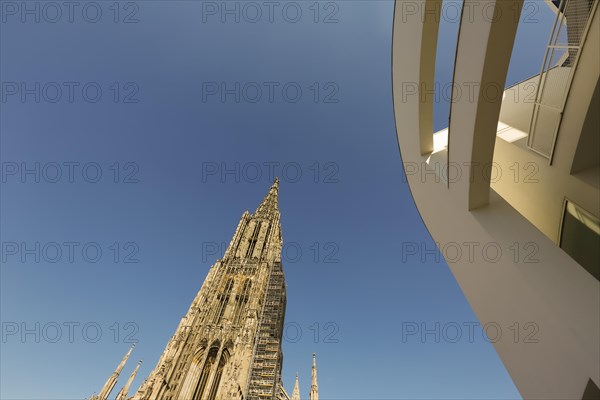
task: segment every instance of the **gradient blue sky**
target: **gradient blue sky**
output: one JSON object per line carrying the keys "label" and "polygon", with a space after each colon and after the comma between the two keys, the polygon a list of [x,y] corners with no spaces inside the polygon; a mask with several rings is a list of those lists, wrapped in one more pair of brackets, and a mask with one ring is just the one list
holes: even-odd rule
{"label": "gradient blue sky", "polygon": [[[1,99],[1,155],[4,175],[0,197],[2,254],[0,307],[3,333],[15,326],[40,324],[40,335],[5,335],[0,343],[1,399],[80,399],[98,391],[129,347],[127,333],[139,342],[123,375],[128,375],[138,359],[145,359],[133,388],[137,388],[154,366],[217,256],[202,251],[215,243],[228,243],[244,210],[254,210],[271,184],[266,163],[280,163],[274,170],[281,177],[280,198],[284,242],[289,245],[283,259],[288,291],[283,383],[290,391],[297,371],[304,399],[309,394],[311,353],[317,352],[321,399],[512,399],[521,398],[493,348],[476,328],[474,341],[468,340],[466,327],[457,343],[417,335],[402,340],[402,324],[464,324],[478,321],[444,262],[431,255],[424,262],[417,256],[402,259],[401,242],[435,246],[420,218],[405,183],[394,128],[390,66],[393,1],[322,1],[316,23],[312,2],[297,2],[303,13],[298,23],[287,22],[277,8],[272,24],[265,15],[256,23],[225,21],[202,12],[208,3],[193,1],[145,1],[121,3],[116,23],[112,2],[98,1],[103,13],[98,23],[87,22],[77,8],[71,23],[66,13],[57,23],[10,15],[3,0],[0,46],[2,94],[24,81],[31,88],[37,82],[78,82],[73,103],[64,97],[55,103],[29,95],[22,102],[19,94]],[[521,25],[508,84],[538,73],[552,15],[541,0],[529,3],[537,21]],[[212,83],[278,82],[272,103],[266,96],[256,103],[202,95]],[[32,247],[49,243],[79,242],[72,263],[65,252],[56,263],[8,254],[12,242]],[[443,84],[450,81],[457,25],[448,20],[442,24],[437,80]],[[70,183],[65,166],[59,183],[7,174],[12,165],[34,167],[37,161],[52,180],[54,163],[80,162]],[[236,162],[246,168],[240,177],[202,174],[210,166],[234,168]],[[86,82],[96,82],[104,92],[97,103],[85,101],[80,90]],[[103,175],[97,184],[82,179],[81,164],[98,163]],[[81,248],[86,242],[96,243],[104,252],[95,264],[82,258]],[[280,89],[289,82],[302,88],[302,97],[295,103],[285,100]],[[435,130],[445,127],[448,103],[443,99],[436,105]],[[93,344],[94,330],[83,336],[83,325],[101,326],[103,335]],[[137,263],[122,262],[131,249],[137,249]],[[77,323],[71,344],[65,323]],[[137,86],[136,103],[122,102]],[[262,166],[261,176],[252,183],[255,171],[253,162]],[[62,327],[62,336],[52,343],[56,324]],[[118,102],[113,101],[115,81],[120,88]],[[131,12],[138,23],[122,23]],[[123,183],[130,172],[138,183]],[[121,248],[115,262],[114,242]],[[45,97],[54,97],[51,84]],[[115,162],[120,173],[115,184]],[[318,82],[318,103],[313,95]],[[298,166],[303,176],[295,181]],[[123,377],[112,395],[125,383]],[[55,18],[49,8],[45,17]]]}

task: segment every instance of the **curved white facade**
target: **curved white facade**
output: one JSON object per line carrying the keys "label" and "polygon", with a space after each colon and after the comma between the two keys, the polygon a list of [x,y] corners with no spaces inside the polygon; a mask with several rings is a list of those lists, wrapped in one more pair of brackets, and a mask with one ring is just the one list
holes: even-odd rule
{"label": "curved white facade", "polygon": [[[418,210],[438,246],[463,249],[460,256],[455,252],[444,254],[451,270],[482,325],[491,324],[505,328],[519,326],[520,333],[526,336],[536,330],[534,342],[515,335],[515,340],[500,340],[493,344],[522,396],[527,399],[582,399],[600,386],[600,285],[597,278],[559,247],[566,201],[570,202],[593,220],[598,217],[600,206],[598,149],[593,147],[598,141],[598,79],[600,75],[600,20],[596,1],[570,0],[572,8],[587,7],[591,15],[584,29],[580,27],[582,45],[576,57],[563,57],[562,64],[551,70],[553,74],[567,67],[570,75],[560,122],[556,124],[549,118],[540,119],[536,132],[550,132],[553,125],[557,128],[550,159],[527,145],[534,106],[527,95],[513,96],[515,89],[525,90],[528,83],[538,85],[539,77],[521,83],[502,95],[517,29],[522,1],[492,0],[477,1],[465,0],[462,9],[481,10],[487,8],[492,11],[463,13],[456,54],[450,122],[447,132],[433,133],[433,95],[422,88],[433,88],[441,0],[396,1],[393,38],[393,88],[397,135],[406,175]],[[574,11],[566,11],[574,27]]]}

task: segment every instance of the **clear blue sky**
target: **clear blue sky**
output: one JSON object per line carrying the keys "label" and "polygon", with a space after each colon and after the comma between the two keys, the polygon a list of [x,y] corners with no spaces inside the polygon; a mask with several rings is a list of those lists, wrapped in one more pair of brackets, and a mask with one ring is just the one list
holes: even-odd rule
{"label": "clear blue sky", "polygon": [[[111,0],[60,12],[41,3],[39,23],[18,3],[1,1],[1,148],[3,178],[0,197],[2,254],[0,307],[3,333],[0,358],[2,399],[80,399],[98,391],[134,340],[139,342],[123,375],[128,375],[139,358],[145,359],[133,389],[149,374],[218,255],[211,251],[215,244],[228,243],[244,210],[254,210],[271,184],[268,164],[280,178],[280,204],[285,244],[284,266],[288,288],[283,382],[290,391],[298,371],[303,398],[309,394],[311,354],[317,352],[321,399],[514,399],[520,397],[494,349],[477,327],[472,341],[465,325],[477,320],[444,261],[400,256],[403,241],[435,247],[417,212],[403,177],[393,120],[390,62],[393,1],[323,1],[316,12],[313,2],[279,3],[270,19],[269,8],[242,8],[238,24],[230,14],[224,24],[213,12],[224,3],[185,1],[142,1],[119,4],[117,13]],[[519,32],[509,83],[538,73],[552,15],[541,0],[533,3],[537,23],[524,24]],[[437,80],[449,83],[457,24],[446,21],[442,27]],[[453,343],[450,329],[436,342],[435,335],[402,337],[403,325],[435,330],[436,322],[442,328],[462,325],[462,338]],[[436,130],[446,126],[447,102],[436,104]],[[221,83],[232,89],[239,82],[239,103],[233,93],[220,97]],[[21,176],[22,168],[34,169],[39,162],[39,184],[34,172]],[[220,175],[222,167],[234,171],[238,162],[239,174]],[[93,103],[98,86],[103,95]],[[23,327],[34,331],[21,337]]]}

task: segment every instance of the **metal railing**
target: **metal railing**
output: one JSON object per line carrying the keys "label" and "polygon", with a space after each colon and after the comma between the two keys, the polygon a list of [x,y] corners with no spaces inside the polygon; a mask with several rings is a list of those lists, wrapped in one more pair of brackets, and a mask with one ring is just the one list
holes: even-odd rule
{"label": "metal railing", "polygon": [[571,84],[579,59],[582,47],[588,32],[591,19],[598,4],[598,0],[561,0],[558,6],[557,15],[552,30],[539,77],[537,89],[530,126],[527,146],[533,151],[547,158],[551,163],[555,147],[557,136]]}

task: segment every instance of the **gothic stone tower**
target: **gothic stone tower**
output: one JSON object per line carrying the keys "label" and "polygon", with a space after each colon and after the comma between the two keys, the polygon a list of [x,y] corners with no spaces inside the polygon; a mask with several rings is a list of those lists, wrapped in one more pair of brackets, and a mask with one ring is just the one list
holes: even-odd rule
{"label": "gothic stone tower", "polygon": [[244,213],[223,258],[212,265],[202,286],[169,342],[156,367],[134,396],[133,400],[190,400],[279,399],[285,393],[281,384],[282,356],[282,335],[286,302],[285,284],[280,255],[282,247],[280,216],[278,205],[278,180],[276,179],[265,198],[253,214]]}

